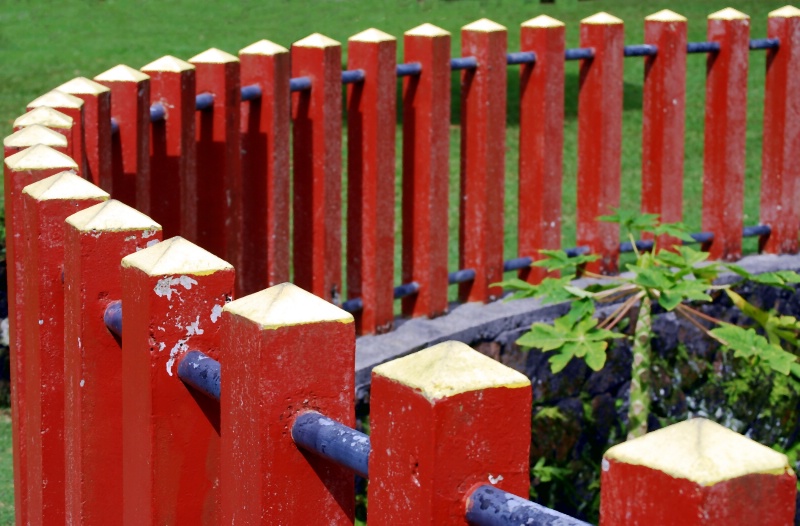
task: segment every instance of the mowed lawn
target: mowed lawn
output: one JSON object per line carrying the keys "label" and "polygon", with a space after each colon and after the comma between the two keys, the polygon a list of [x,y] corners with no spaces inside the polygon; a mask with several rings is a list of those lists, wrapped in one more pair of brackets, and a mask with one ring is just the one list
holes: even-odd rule
{"label": "mowed lawn", "polygon": [[[264,37],[288,48],[292,42],[318,31],[343,43],[343,58],[346,62],[346,38],[373,26],[398,37],[398,56],[402,62],[402,32],[428,21],[453,33],[453,56],[460,55],[460,27],[485,16],[509,28],[509,51],[519,50],[519,24],[543,12],[566,23],[567,47],[578,47],[578,21],[602,9],[625,20],[626,44],[643,42],[643,17],[666,7],[688,17],[689,41],[705,41],[706,15],[729,6],[751,15],[752,38],[766,37],[767,12],[785,4],[787,0],[684,0],[644,2],[640,0],[558,0],[553,4],[542,4],[534,0],[344,0],[205,2],[181,0],[24,2],[0,1],[0,80],[0,117],[5,135],[10,134],[12,122],[32,99],[76,76],[92,77],[121,62],[138,68],[167,53],[185,59],[213,46],[232,53]],[[703,132],[706,62],[705,55],[688,56],[686,122],[684,219],[694,230],[700,227]],[[629,209],[639,208],[641,152],[641,117],[643,58],[630,58],[625,61],[622,171],[622,206]],[[750,53],[745,209],[745,224],[758,224],[765,51]],[[574,216],[576,191],[578,62],[569,62],[566,66],[564,180],[564,246],[575,244]],[[517,257],[516,236],[519,65],[508,68],[509,95],[506,170],[506,208],[505,258]],[[457,269],[459,137],[459,74],[454,72],[452,87],[453,126],[451,130],[450,269]],[[0,421],[0,524],[11,520],[13,507],[10,477],[10,426]],[[754,240],[745,246],[754,251]],[[401,227],[397,213],[398,238]]]}

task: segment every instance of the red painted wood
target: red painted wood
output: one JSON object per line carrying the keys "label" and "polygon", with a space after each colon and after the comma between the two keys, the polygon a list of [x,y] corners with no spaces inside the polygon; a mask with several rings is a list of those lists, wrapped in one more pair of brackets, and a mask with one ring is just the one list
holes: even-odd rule
{"label": "red painted wood", "polygon": [[348,157],[347,280],[349,298],[362,297],[363,310],[355,314],[357,334],[367,334],[391,330],[394,316],[394,231],[395,185],[396,73],[396,39],[373,28],[350,38],[348,42],[348,70],[364,70],[365,78],[363,82],[347,85],[348,133]]}
{"label": "red painted wood", "polygon": [[[24,313],[19,334],[23,338],[25,386],[24,394],[27,485],[27,519],[30,524],[63,524],[65,520],[64,378],[64,289],[62,278],[64,255],[64,219],[73,213],[107,199],[108,194],[88,183],[91,188],[87,193],[81,187],[82,180],[73,173],[65,172],[24,188],[22,196],[24,239],[24,248],[18,255],[24,262]],[[79,191],[70,194],[71,188]]]}
{"label": "red painted wood", "polygon": [[291,97],[289,91],[289,79],[291,75],[289,50],[263,39],[240,51],[242,87],[257,84],[261,90],[261,98],[241,104],[243,195],[243,213],[246,220],[244,224],[243,267],[239,269],[243,292],[247,294],[289,280],[289,246],[290,240],[289,217],[291,203],[289,162],[290,148]]}
{"label": "red painted wood", "polygon": [[[658,214],[661,222],[682,222],[683,186],[683,168],[685,129],[686,63],[687,24],[686,19],[674,13],[664,11],[645,18],[645,43],[657,46],[659,54],[645,58],[645,73],[643,91],[642,156],[642,182],[641,209],[642,213]],[[658,241],[660,248],[668,248],[680,243],[679,239],[663,235]]]}
{"label": "red painted wood", "polygon": [[101,181],[108,180],[111,176],[111,105],[110,90],[105,86],[83,77],[78,77],[58,87],[59,91],[70,94],[83,100],[84,124],[83,133],[84,147],[86,158],[86,168],[84,172],[85,177],[99,186]]}
{"label": "red painted wood", "polygon": [[99,179],[99,186],[110,193],[114,198],[147,214],[150,208],[150,168],[149,164],[150,132],[149,108],[150,104],[150,81],[147,75],[125,65],[119,65],[95,77],[95,81],[111,89],[111,115],[120,128],[112,137],[111,145],[112,157],[111,179]]}
{"label": "red painted wood", "polygon": [[714,233],[714,240],[707,248],[712,259],[736,260],[741,257],[742,230],[743,224],[747,82],[749,54],[749,18],[727,19],[709,15],[706,40],[720,43],[721,50],[717,53],[709,53],[707,63],[702,220],[702,229]]}
{"label": "red painted wood", "polygon": [[601,13],[582,20],[580,28],[580,46],[595,48],[595,58],[581,60],[578,127],[577,222],[577,245],[588,246],[592,252],[601,256],[600,260],[586,265],[589,271],[611,274],[617,271],[619,248],[619,228],[617,224],[598,221],[599,216],[611,213],[620,203],[622,109],[623,105],[623,62],[624,28],[622,21],[605,14]]}
{"label": "red painted wood", "polygon": [[7,266],[10,354],[10,387],[11,395],[14,492],[16,523],[20,525],[28,525],[28,467],[26,442],[24,438],[26,425],[25,382],[26,361],[25,350],[20,331],[28,315],[35,314],[21,307],[26,294],[23,277],[26,265],[22,255],[24,251],[22,190],[25,186],[66,170],[77,169],[76,163],[68,156],[43,145],[37,145],[6,158],[4,165],[5,223],[6,233],[6,258],[12,263]]}
{"label": "red painted wood", "polygon": [[462,56],[477,58],[477,69],[462,70],[461,77],[461,166],[459,257],[459,268],[471,268],[476,271],[475,280],[459,284],[459,300],[464,301],[488,301],[496,299],[502,291],[502,287],[491,287],[490,284],[501,281],[503,276],[503,224],[505,164],[506,98],[506,70],[507,28],[486,19],[462,27]]}
{"label": "red painted wood", "polygon": [[428,23],[404,33],[404,63],[421,63],[421,75],[404,77],[403,82],[403,168],[402,209],[403,239],[402,274],[404,283],[416,282],[421,286],[418,294],[402,299],[402,311],[405,316],[436,316],[447,312],[448,262],[448,216],[450,93],[450,33]]}
{"label": "red painted wood", "polygon": [[158,182],[152,189],[150,197],[150,215],[162,225],[165,238],[179,235],[189,240],[197,240],[198,205],[197,200],[198,187],[197,178],[195,129],[195,101],[196,93],[195,70],[191,64],[170,56],[165,56],[143,67],[142,71],[150,76],[150,104],[161,103],[167,112],[163,120],[150,123],[150,159],[151,179]]}
{"label": "red painted wood", "polygon": [[728,526],[781,526],[793,523],[795,509],[796,477],[792,475],[751,474],[705,487],[686,479],[674,478],[662,472],[647,467],[623,463],[611,459],[602,461],[609,465],[601,472],[601,497],[600,526],[641,526],[658,524],[664,526],[707,526],[724,524]]}
{"label": "red painted wood", "polygon": [[[229,262],[237,269],[242,267],[242,250],[243,238],[241,150],[240,139],[240,85],[239,78],[240,66],[237,58],[220,50],[212,48],[188,60],[196,67],[196,94],[209,93],[214,96],[213,109],[196,112],[196,128],[198,217],[197,224],[199,245]],[[237,296],[241,291],[241,283],[237,283]]]}
{"label": "red painted wood", "polygon": [[64,364],[66,500],[66,524],[121,524],[123,504],[122,477],[122,355],[121,344],[104,325],[103,316],[108,304],[121,298],[122,286],[119,262],[122,257],[161,240],[161,228],[153,220],[117,201],[112,200],[89,208],[67,218],[64,249],[64,315]]}
{"label": "red painted wood", "polygon": [[35,125],[39,125],[47,127],[63,135],[67,140],[68,145],[72,134],[73,119],[67,115],[54,109],[47,107],[39,107],[20,116],[14,121],[13,128],[15,132],[19,131],[24,128]]}
{"label": "red painted wood", "polygon": [[68,142],[66,137],[56,131],[41,125],[32,125],[21,129],[8,136],[3,139],[4,151],[4,158],[19,152],[30,147],[40,144],[45,145],[66,155]]}
{"label": "red painted wood", "polygon": [[309,410],[317,411],[348,426],[354,426],[354,389],[355,331],[351,316],[289,283],[284,283],[233,302],[223,311],[221,345],[232,353],[224,363],[221,390],[222,433],[221,460],[222,516],[220,524],[277,525],[351,525],[354,519],[354,475],[346,469],[301,450],[293,443],[290,431],[296,416]]}
{"label": "red painted wood", "polygon": [[[535,65],[524,65],[520,67],[520,89],[518,227],[518,256],[539,259],[539,249],[557,249],[561,247],[561,223],[564,102],[564,69],[565,31],[563,23],[546,16],[542,15],[522,24],[521,31],[521,51],[535,51],[537,59]],[[540,282],[548,273],[538,266],[519,271],[519,277],[534,284]]]}
{"label": "red painted wood", "polygon": [[69,138],[68,155],[74,159],[79,167],[79,173],[86,174],[86,161],[83,136],[84,134],[84,103],[82,99],[62,92],[57,90],[53,90],[29,103],[27,107],[27,112],[39,107],[47,107],[52,108],[65,114],[73,119],[73,125],[71,129],[71,135]]}
{"label": "red painted wood", "polygon": [[198,350],[217,360],[222,356],[218,336],[220,310],[233,293],[234,271],[230,265],[187,241],[176,237],[122,259],[122,294],[124,335],[122,349],[123,461],[123,523],[147,526],[166,524],[219,525],[219,403],[185,386],[177,376],[178,361],[188,350]]}
{"label": "red painted wood", "polygon": [[800,151],[800,122],[796,102],[800,94],[800,18],[795,14],[791,16],[781,16],[771,13],[768,22],[768,37],[780,39],[780,48],[767,51],[767,68],[765,84],[764,130],[763,137],[760,223],[771,226],[771,233],[762,249],[769,253],[796,253],[798,249],[798,229],[800,225],[800,166],[795,160],[796,151]]}
{"label": "red painted wood", "polygon": [[292,44],[292,77],[310,77],[312,89],[294,93],[292,97],[293,127],[294,212],[293,251],[294,281],[298,286],[334,303],[341,301],[341,173],[342,169],[341,150],[341,47],[339,43],[320,34],[314,34]]}

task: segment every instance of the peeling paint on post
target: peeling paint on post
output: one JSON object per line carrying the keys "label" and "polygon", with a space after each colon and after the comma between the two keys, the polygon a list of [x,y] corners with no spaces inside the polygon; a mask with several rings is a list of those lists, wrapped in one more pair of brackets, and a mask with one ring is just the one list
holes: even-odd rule
{"label": "peeling paint on post", "polygon": [[600,526],[647,526],[656,524],[667,526],[707,526],[723,524],[730,526],[781,526],[793,523],[795,511],[796,477],[789,464],[786,456],[725,428],[709,420],[699,418],[675,424],[613,447],[606,452],[602,460]]}
{"label": "peeling paint on post", "polygon": [[234,271],[230,264],[182,238],[175,237],[125,257],[122,261],[122,295],[124,335],[122,349],[123,463],[123,522],[145,526],[172,524],[219,525],[219,470],[220,416],[219,403],[185,386],[177,374],[178,362],[187,351],[198,350],[219,361],[221,352],[218,335],[220,323],[214,321],[215,314],[233,293]]}
{"label": "peeling paint on post", "polygon": [[71,172],[62,172],[25,187],[22,193],[24,250],[16,256],[24,261],[24,317],[19,335],[24,339],[25,365],[25,388],[24,401],[26,414],[25,433],[27,460],[27,519],[30,524],[63,524],[65,520],[64,379],[64,289],[62,278],[64,255],[64,220],[75,212],[109,199],[107,193]]}
{"label": "peeling paint on post", "polygon": [[67,146],[68,142],[65,136],[51,129],[41,125],[36,124],[21,129],[4,138],[3,142],[4,148],[4,157],[8,157],[25,149],[40,144],[45,145],[63,154],[67,154]]}
{"label": "peeling paint on post", "polygon": [[587,264],[587,269],[604,274],[616,274],[618,267],[619,241],[619,224],[598,221],[599,216],[612,213],[620,204],[622,111],[623,107],[623,62],[624,28],[622,20],[606,13],[602,12],[581,20],[580,33],[580,47],[594,49],[594,57],[581,60],[578,127],[577,224],[577,245],[590,247],[591,252],[600,256],[598,261]]}
{"label": "peeling paint on post", "polygon": [[244,225],[243,268],[237,267],[244,295],[289,280],[290,167],[291,97],[289,90],[289,81],[291,70],[289,50],[267,40],[261,40],[239,51],[242,86],[258,85],[262,96],[241,104],[242,157],[244,215],[247,219]]}
{"label": "peeling paint on post", "polygon": [[342,125],[341,96],[341,48],[340,43],[316,32],[292,45],[292,77],[310,77],[312,88],[292,94],[293,104],[294,215],[293,248],[294,280],[298,286],[334,303],[340,303],[341,285],[341,129]]}
{"label": "peeling paint on post", "polygon": [[224,416],[222,434],[222,515],[220,524],[276,525],[291,526],[304,524],[351,525],[354,519],[354,478],[352,473],[330,461],[301,451],[292,439],[291,431],[296,415],[313,410],[350,427],[354,426],[354,381],[355,333],[352,315],[290,283],[284,283],[232,302],[223,309],[221,345],[231,353],[225,363],[222,378],[221,411]]}
{"label": "peeling paint on post", "polygon": [[112,159],[112,170],[108,179],[99,178],[99,185],[119,200],[145,214],[149,213],[151,188],[149,160],[150,140],[150,83],[149,76],[126,65],[118,65],[95,77],[94,80],[111,89],[111,114],[119,127],[118,132],[113,135],[111,143]]}
{"label": "peeling paint on post", "polygon": [[369,520],[379,524],[419,526],[428,525],[467,525],[465,514],[468,497],[477,486],[490,484],[521,497],[528,497],[531,400],[531,385],[527,377],[477,352],[460,342],[446,342],[376,367],[372,376],[370,419],[372,448],[369,466]]}
{"label": "peeling paint on post", "polygon": [[448,263],[448,211],[450,96],[451,73],[450,68],[451,37],[449,32],[430,24],[424,24],[406,32],[404,36],[404,62],[409,63],[420,63],[421,73],[403,77],[403,164],[402,211],[403,238],[402,273],[403,283],[418,282],[419,291],[402,299],[402,310],[404,315],[413,317],[441,315],[447,311]]}
{"label": "peeling paint on post", "polygon": [[75,160],[79,167],[79,173],[86,174],[86,157],[83,138],[84,130],[84,100],[60,91],[56,89],[49,92],[35,99],[27,105],[27,110],[30,111],[40,107],[48,107],[61,112],[71,117],[73,121],[67,154]]}
{"label": "peeling paint on post", "polygon": [[49,128],[63,135],[67,140],[68,145],[72,135],[73,119],[69,116],[57,110],[47,107],[39,107],[22,115],[16,119],[13,124],[13,128],[15,132],[30,126],[39,125]]}
{"label": "peeling paint on post", "polygon": [[122,257],[152,245],[161,239],[161,228],[155,221],[118,201],[110,200],[69,216],[66,220],[64,275],[65,301],[64,357],[65,385],[66,524],[121,524],[123,504],[122,479],[122,357],[121,342],[104,326],[103,315],[108,304],[121,298],[122,292],[121,273],[119,263]]}
{"label": "peeling paint on post", "polygon": [[195,69],[193,65],[171,56],[164,56],[140,69],[150,77],[150,104],[161,104],[167,113],[163,119],[150,123],[150,159],[151,179],[156,182],[152,189],[150,197],[150,215],[162,225],[165,238],[180,235],[193,243],[197,238],[198,205],[197,198],[198,186],[196,164],[195,116],[196,96]]}
{"label": "peeling paint on post", "polygon": [[66,155],[44,145],[37,145],[7,157],[4,166],[5,221],[6,235],[6,257],[12,264],[7,267],[10,348],[11,404],[13,421],[12,434],[15,509],[18,524],[28,524],[28,485],[27,478],[28,468],[25,435],[26,420],[25,387],[25,351],[20,332],[27,316],[36,316],[36,313],[20,307],[26,295],[24,280],[25,263],[23,255],[25,250],[24,241],[22,191],[24,187],[66,170],[77,170],[77,164]]}
{"label": "peeling paint on post", "polygon": [[351,37],[348,42],[348,70],[364,70],[364,81],[347,86],[348,148],[347,285],[349,298],[362,297],[363,309],[355,314],[357,334],[367,334],[391,330],[394,316],[394,232],[395,190],[396,76],[396,38],[373,28]]}
{"label": "peeling paint on post", "polygon": [[[564,70],[565,28],[563,23],[546,15],[541,15],[522,24],[521,31],[521,50],[536,53],[536,63],[520,66],[520,97],[518,223],[518,256],[540,259],[539,249],[557,249],[561,247],[561,222],[564,103]],[[547,274],[546,270],[537,267],[520,270],[519,277],[533,283],[539,283]]]}
{"label": "peeling paint on post", "polygon": [[708,16],[707,41],[720,43],[720,52],[708,53],[707,66],[705,124],[704,133],[702,229],[714,233],[714,239],[706,248],[710,253],[710,258],[734,261],[741,257],[743,218],[747,99],[747,84],[749,53],[750,20],[748,16],[732,8],[727,8]]}

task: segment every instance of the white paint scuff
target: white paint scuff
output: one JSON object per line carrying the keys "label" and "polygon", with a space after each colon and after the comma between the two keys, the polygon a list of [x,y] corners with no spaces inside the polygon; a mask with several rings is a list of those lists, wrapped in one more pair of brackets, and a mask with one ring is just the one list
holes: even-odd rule
{"label": "white paint scuff", "polygon": [[176,278],[168,276],[159,280],[155,286],[154,291],[159,297],[166,296],[167,300],[171,300],[172,293],[178,291],[172,286],[182,285],[186,290],[190,290],[192,286],[197,284],[198,282],[189,276],[183,275]]}

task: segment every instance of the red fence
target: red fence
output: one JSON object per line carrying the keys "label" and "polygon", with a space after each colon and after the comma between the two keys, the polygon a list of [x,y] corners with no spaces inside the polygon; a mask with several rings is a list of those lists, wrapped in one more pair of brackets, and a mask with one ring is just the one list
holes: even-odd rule
{"label": "red fence", "polygon": [[[513,269],[531,281],[543,277],[529,268],[541,249],[559,247],[564,60],[582,60],[579,102],[578,245],[602,256],[597,269],[614,273],[620,249],[618,227],[595,219],[619,204],[623,61],[625,56],[645,56],[642,210],[680,221],[686,52],[708,52],[702,239],[717,258],[739,258],[743,233],[757,233],[768,252],[795,252],[799,226],[798,165],[790,160],[800,135],[794,113],[800,90],[797,62],[800,10],[788,7],[770,14],[767,39],[750,40],[748,17],[728,8],[708,17],[708,42],[686,43],[686,19],[665,10],[646,19],[646,44],[623,46],[623,22],[602,12],[581,22],[581,48],[565,49],[563,24],[543,15],[523,24],[521,52],[507,53],[507,29],[485,19],[463,27],[461,57],[451,58],[450,34],[428,23],[405,33],[403,63],[397,64],[395,38],[371,29],[349,39],[347,71],[341,71],[341,45],[317,33],[286,49],[264,40],[235,56],[212,49],[186,62],[166,56],[137,71],[122,64],[90,80],[78,78],[33,101],[6,141],[5,186],[8,241],[15,482],[18,523],[187,523],[353,523],[352,473],[300,450],[292,439],[298,415],[315,410],[349,427],[353,424],[354,335],[391,328],[394,299],[402,297],[404,315],[429,317],[447,311],[447,283],[458,283],[462,301],[489,301],[500,293],[489,285]],[[489,498],[485,483],[527,497],[530,391],[526,379],[454,343],[376,368],[372,394],[370,518],[380,524],[483,524],[479,510],[518,506],[509,493]],[[686,504],[718,522],[723,508],[748,524],[784,524],[794,512],[794,475],[782,455],[775,456],[702,423],[697,435],[738,443],[754,460],[709,482],[690,469],[671,471],[638,451],[612,456],[604,471],[604,521],[616,524],[635,507],[610,480],[612,470],[638,481],[654,475],[616,465],[648,466],[715,498]],[[761,225],[742,228],[747,56],[751,48],[769,52],[766,80]],[[503,262],[502,246],[506,65],[521,64],[519,259]],[[447,273],[447,221],[450,71],[461,70],[461,132],[460,269]],[[190,350],[226,367],[219,403],[180,381]],[[341,83],[347,84],[348,182],[346,283],[350,298],[342,298]],[[396,78],[403,82],[402,218],[394,218]],[[395,219],[402,220],[403,284],[393,284]],[[288,280],[291,267],[298,286],[353,312],[353,316],[289,284],[262,289]],[[739,498],[757,487],[770,488],[781,500]],[[103,323],[121,299],[124,323]],[[662,522],[666,499],[641,519]],[[652,440],[646,450],[662,453]]]}

